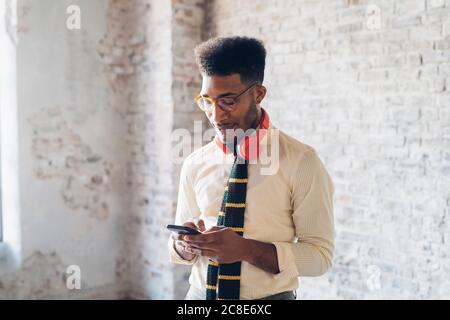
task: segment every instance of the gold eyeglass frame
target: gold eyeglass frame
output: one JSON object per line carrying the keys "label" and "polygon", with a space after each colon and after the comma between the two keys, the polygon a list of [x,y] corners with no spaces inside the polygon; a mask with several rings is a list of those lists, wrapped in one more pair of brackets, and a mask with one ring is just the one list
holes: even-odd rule
{"label": "gold eyeglass frame", "polygon": [[[238,95],[234,96],[229,96],[217,98],[206,97],[202,95],[199,94],[195,99],[195,101],[197,105],[202,111],[207,112],[212,110],[215,109],[218,104],[217,103],[220,99],[225,98],[230,99],[230,98],[234,100],[234,102],[232,106],[228,107],[224,110],[224,108],[220,106],[219,106],[222,110],[226,111],[230,111],[234,110],[236,104],[239,97],[246,93],[248,91],[253,87],[258,84],[260,83],[256,82],[255,82],[240,93]],[[201,104],[199,103],[200,99],[204,99],[210,102],[210,103],[212,107],[208,109],[203,108]]]}

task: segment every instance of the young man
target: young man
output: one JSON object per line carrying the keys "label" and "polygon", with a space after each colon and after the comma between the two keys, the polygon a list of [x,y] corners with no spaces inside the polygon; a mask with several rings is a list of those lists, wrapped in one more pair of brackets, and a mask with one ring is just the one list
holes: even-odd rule
{"label": "young man", "polygon": [[[266,89],[263,85],[266,52],[262,43],[256,39],[244,37],[211,38],[195,49],[198,65],[203,78],[201,91],[196,100],[217,132],[214,140],[191,154],[185,159],[181,172],[177,210],[175,223],[195,228],[202,232],[197,235],[181,235],[173,233],[169,241],[171,262],[191,265],[190,286],[186,299],[295,299],[295,291],[298,287],[298,276],[321,276],[331,267],[334,247],[333,196],[334,190],[332,181],[314,149],[277,129],[270,123],[269,113],[260,106],[266,94]],[[259,159],[271,149],[271,158],[278,162],[275,172],[264,174],[263,165]],[[205,219],[213,219],[218,224],[205,227]],[[286,105],[284,112],[295,112],[296,106]]]}

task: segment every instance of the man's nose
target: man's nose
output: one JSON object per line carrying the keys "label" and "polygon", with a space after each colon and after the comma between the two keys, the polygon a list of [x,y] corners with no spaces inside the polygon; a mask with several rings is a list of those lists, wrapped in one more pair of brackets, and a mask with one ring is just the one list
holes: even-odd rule
{"label": "man's nose", "polygon": [[213,107],[212,114],[212,116],[211,117],[214,122],[215,123],[219,123],[223,120],[227,118],[228,116],[227,112],[223,111],[220,107],[216,105],[214,109]]}

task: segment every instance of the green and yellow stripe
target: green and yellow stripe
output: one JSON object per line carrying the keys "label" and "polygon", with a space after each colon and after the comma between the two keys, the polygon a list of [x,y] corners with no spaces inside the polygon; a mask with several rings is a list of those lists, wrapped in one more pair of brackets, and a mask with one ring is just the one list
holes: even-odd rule
{"label": "green and yellow stripe", "polygon": [[241,208],[245,208],[246,204],[244,203],[228,203],[228,201],[225,205],[226,207]]}
{"label": "green and yellow stripe", "polygon": [[240,276],[236,276],[224,275],[220,275],[219,274],[218,279],[225,280],[240,280],[241,278]]}
{"label": "green and yellow stripe", "polygon": [[248,182],[248,178],[230,178],[229,181],[231,183],[246,183]]}

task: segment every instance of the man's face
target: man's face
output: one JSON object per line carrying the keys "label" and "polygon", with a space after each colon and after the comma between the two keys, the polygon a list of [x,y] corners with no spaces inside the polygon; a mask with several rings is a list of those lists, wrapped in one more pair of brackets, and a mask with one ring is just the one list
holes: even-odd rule
{"label": "man's face", "polygon": [[[234,131],[238,129],[245,131],[250,128],[257,126],[258,118],[260,114],[260,109],[259,104],[264,97],[266,89],[262,86],[256,85],[239,97],[233,110],[231,111],[225,111],[218,107],[214,108],[206,114],[214,128],[224,141],[232,141],[232,136],[234,136]],[[235,97],[249,87],[252,84],[242,84],[239,73],[227,76],[209,76],[203,75],[202,88],[200,94],[215,99],[221,97]]]}

